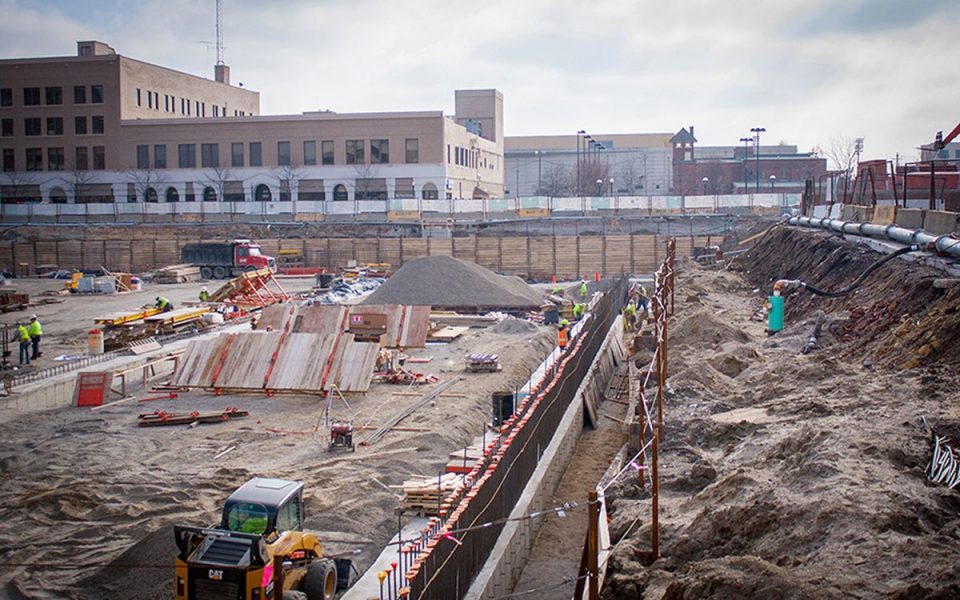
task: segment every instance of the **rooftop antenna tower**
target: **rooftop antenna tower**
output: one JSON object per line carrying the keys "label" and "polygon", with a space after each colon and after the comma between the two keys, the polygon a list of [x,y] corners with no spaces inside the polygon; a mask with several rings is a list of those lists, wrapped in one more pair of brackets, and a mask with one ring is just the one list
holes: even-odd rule
{"label": "rooftop antenna tower", "polygon": [[222,0],[216,0],[216,44],[217,58],[216,65],[224,65],[224,52],[223,37],[222,14]]}

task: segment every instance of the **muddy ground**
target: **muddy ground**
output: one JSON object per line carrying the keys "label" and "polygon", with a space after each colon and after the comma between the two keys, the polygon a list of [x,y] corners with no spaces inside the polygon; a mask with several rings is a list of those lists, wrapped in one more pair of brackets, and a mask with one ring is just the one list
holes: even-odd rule
{"label": "muddy ground", "polygon": [[[360,549],[356,565],[363,571],[396,530],[397,490],[389,488],[414,475],[434,475],[446,465],[448,453],[472,443],[490,417],[490,392],[520,386],[550,349],[553,336],[544,326],[506,324],[485,330],[473,330],[452,344],[409,351],[412,356],[432,356],[431,363],[409,365],[416,371],[436,373],[442,380],[463,377],[432,405],[413,413],[401,426],[428,429],[424,432],[392,432],[374,446],[358,447],[355,453],[327,453],[325,434],[313,432],[321,416],[322,401],[314,397],[217,396],[200,392],[184,393],[175,401],[123,404],[98,411],[70,408],[25,414],[0,425],[0,468],[5,490],[0,499],[0,518],[7,526],[0,530],[0,598],[171,599],[174,555],[172,524],[208,525],[217,520],[220,504],[233,490],[254,475],[304,480],[306,484],[306,525],[319,533],[331,553]],[[377,426],[418,397],[392,393],[429,390],[375,384],[367,394],[348,396],[349,407],[336,399],[332,416]],[[219,410],[230,406],[251,411],[250,418],[209,426],[138,428],[135,420],[138,412]],[[469,352],[499,353],[504,371],[492,374],[463,374],[462,357]],[[229,446],[237,447],[219,458],[214,457]]]}
{"label": "muddy ground", "polygon": [[[670,369],[661,460],[661,558],[650,565],[650,505],[649,492],[624,483],[612,500],[612,532],[615,548],[602,597],[680,600],[707,598],[960,598],[960,493],[928,482],[924,471],[930,457],[929,426],[960,440],[960,385],[956,368],[957,292],[930,286],[937,272],[899,258],[875,273],[855,295],[825,301],[808,295],[787,297],[786,330],[768,337],[765,323],[751,318],[778,277],[799,277],[831,290],[847,284],[882,255],[827,234],[786,229],[774,232],[728,269],[684,262],[677,280],[676,315],[670,330]],[[818,309],[828,318],[818,350],[805,355],[799,351],[812,331]],[[634,523],[640,526],[634,534],[623,535]]]}

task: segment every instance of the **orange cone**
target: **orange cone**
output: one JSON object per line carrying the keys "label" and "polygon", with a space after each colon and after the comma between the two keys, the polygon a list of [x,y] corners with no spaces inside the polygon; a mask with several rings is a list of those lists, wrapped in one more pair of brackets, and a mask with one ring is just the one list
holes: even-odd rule
{"label": "orange cone", "polygon": [[599,282],[600,280],[600,276],[599,272],[595,272],[595,282]]}
{"label": "orange cone", "polygon": [[554,284],[558,283],[557,282],[556,275],[552,275],[551,279],[551,283]]}

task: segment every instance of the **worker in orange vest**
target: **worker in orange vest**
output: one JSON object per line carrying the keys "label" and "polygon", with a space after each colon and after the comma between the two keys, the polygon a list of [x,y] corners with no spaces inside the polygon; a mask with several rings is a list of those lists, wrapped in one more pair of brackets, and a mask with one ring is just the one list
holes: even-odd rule
{"label": "worker in orange vest", "polygon": [[559,324],[558,335],[558,345],[560,349],[564,349],[566,347],[568,338],[568,331],[569,321],[566,319],[562,319]]}

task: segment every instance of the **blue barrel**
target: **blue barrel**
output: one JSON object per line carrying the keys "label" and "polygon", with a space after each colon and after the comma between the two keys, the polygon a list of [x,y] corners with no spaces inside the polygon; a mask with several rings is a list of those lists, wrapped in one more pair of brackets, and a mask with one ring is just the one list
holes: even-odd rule
{"label": "blue barrel", "polygon": [[768,318],[768,332],[772,333],[781,331],[784,327],[784,298],[781,296],[770,296],[769,301],[771,306]]}

